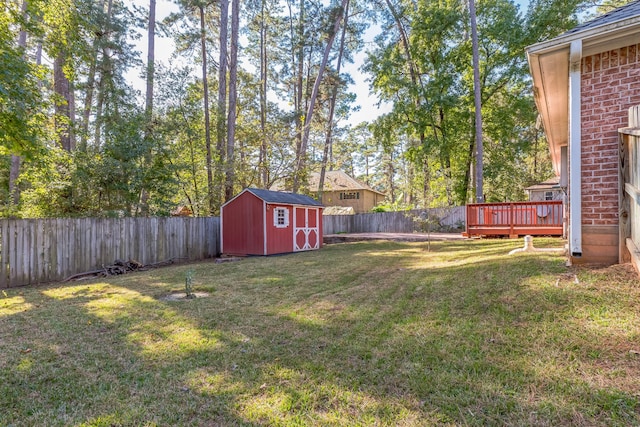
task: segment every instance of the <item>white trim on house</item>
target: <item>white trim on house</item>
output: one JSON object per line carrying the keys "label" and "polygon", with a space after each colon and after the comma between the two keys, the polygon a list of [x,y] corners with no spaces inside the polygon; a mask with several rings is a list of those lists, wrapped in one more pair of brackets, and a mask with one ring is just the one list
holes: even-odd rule
{"label": "white trim on house", "polygon": [[[620,39],[626,39],[625,44],[617,47],[627,46],[634,43],[630,41],[629,36],[637,31],[637,27],[640,22],[640,16],[635,16],[630,18],[588,29],[569,33],[550,40],[535,44],[528,47],[527,51],[538,55],[557,50],[563,46],[567,46],[576,40],[580,40],[584,41],[584,56],[603,51],[612,49],[607,43],[614,43]],[[603,43],[602,39],[607,39]]]}
{"label": "white trim on house", "polygon": [[581,137],[581,76],[582,42],[580,39],[571,42],[569,64],[569,146],[570,166],[569,173],[570,225],[569,234],[570,256],[577,257],[582,257],[582,198]]}

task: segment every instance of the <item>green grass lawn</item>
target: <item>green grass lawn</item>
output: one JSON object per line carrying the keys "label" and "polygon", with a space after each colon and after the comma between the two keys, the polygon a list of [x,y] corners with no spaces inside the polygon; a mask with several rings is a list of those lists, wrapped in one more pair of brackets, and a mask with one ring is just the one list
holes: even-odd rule
{"label": "green grass lawn", "polygon": [[[89,282],[78,282],[0,291],[0,425],[164,426],[261,425],[515,425],[640,425],[640,282],[631,268],[622,266],[603,268],[565,268],[563,257],[547,254],[506,254],[523,243],[517,239],[448,242],[422,243],[368,242],[330,245],[319,251],[217,264],[209,262],[171,267]],[[210,296],[169,302],[162,297],[184,290],[185,276],[192,269],[194,290]],[[558,239],[535,239],[536,246],[562,246]]]}

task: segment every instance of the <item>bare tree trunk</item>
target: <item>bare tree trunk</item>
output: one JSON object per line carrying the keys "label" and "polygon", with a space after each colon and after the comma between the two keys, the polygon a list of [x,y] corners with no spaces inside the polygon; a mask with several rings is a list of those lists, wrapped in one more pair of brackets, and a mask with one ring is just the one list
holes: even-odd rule
{"label": "bare tree trunk", "polygon": [[[303,125],[302,122],[303,109],[302,105],[303,97],[304,71],[304,33],[305,11],[305,0],[300,0],[299,5],[299,17],[298,26],[295,32],[292,24],[290,30],[290,34],[291,40],[297,40],[297,46],[292,45],[292,64],[297,65],[296,80],[294,88],[294,100],[296,136],[296,158],[299,157],[302,144]],[[290,6],[289,12],[290,14],[290,22],[294,23]]]}
{"label": "bare tree trunk", "polygon": [[388,162],[386,166],[387,174],[387,182],[390,199],[391,203],[395,203],[396,199],[395,192],[394,176],[395,176],[394,160],[393,151],[389,151],[389,158]]}
{"label": "bare tree trunk", "polygon": [[[227,45],[229,41],[229,0],[220,0],[220,32],[219,36],[220,52],[220,56],[218,70],[218,118],[216,127],[217,137],[217,143],[216,147],[218,156],[218,167],[216,171],[216,179],[222,183],[224,179],[224,164],[227,151],[226,148],[227,124],[227,72],[229,65],[227,60],[228,54]],[[216,197],[220,197],[221,191],[218,191]],[[224,184],[222,184],[222,193],[224,190]]]}
{"label": "bare tree trunk", "polygon": [[260,122],[262,138],[261,142],[259,158],[261,185],[265,189],[269,180],[268,153],[268,141],[266,125],[267,117],[267,104],[266,100],[267,88],[268,68],[267,35],[267,27],[265,23],[265,6],[266,0],[262,0],[261,11],[260,40],[260,74],[261,78],[260,93]]}
{"label": "bare tree trunk", "polygon": [[479,52],[476,15],[475,0],[469,0],[469,7],[472,35],[473,63],[474,87],[475,121],[476,155],[476,203],[484,203],[483,184],[483,147],[481,102],[481,92],[479,66]]}
{"label": "bare tree trunk", "polygon": [[229,110],[227,126],[227,143],[225,189],[225,201],[230,200],[233,196],[233,190],[235,178],[235,167],[234,163],[235,159],[235,131],[237,107],[237,82],[238,60],[239,16],[239,12],[240,4],[239,0],[232,0],[231,33],[230,70],[229,83]]}
{"label": "bare tree trunk", "polygon": [[54,125],[58,139],[61,148],[68,152],[73,151],[73,142],[71,109],[73,105],[71,101],[71,86],[69,81],[64,72],[65,58],[66,56],[64,52],[59,52],[54,61],[54,91],[57,97],[54,101],[55,107],[54,109],[55,113]]}
{"label": "bare tree trunk", "polygon": [[347,29],[349,8],[350,4],[348,0],[344,12],[344,21],[343,30],[341,36],[340,44],[336,68],[336,82],[332,89],[329,114],[327,126],[327,130],[324,147],[319,181],[318,186],[318,200],[321,201],[322,199],[324,183],[329,152],[332,145],[332,140],[333,122],[338,91],[338,85],[340,82],[341,63],[344,51],[345,41]]}
{"label": "bare tree trunk", "polygon": [[205,136],[206,154],[207,182],[209,205],[209,215],[213,215],[215,210],[214,190],[213,181],[211,146],[210,120],[209,111],[209,94],[207,74],[207,61],[206,38],[204,10],[204,6],[199,5],[200,19],[201,47],[202,67],[203,89],[205,121]]}
{"label": "bare tree trunk", "polygon": [[475,136],[471,136],[469,142],[469,147],[467,155],[465,173],[464,183],[463,192],[464,190],[462,203],[466,203],[472,199],[472,197],[469,193],[469,189],[475,187],[475,176],[472,172],[473,166],[473,156],[475,149]]}
{"label": "bare tree trunk", "polygon": [[100,67],[100,78],[98,83],[95,120],[94,145],[99,148],[101,142],[102,116],[105,100],[106,82],[112,79],[112,75],[110,53],[108,46],[108,40],[110,31],[113,0],[108,0],[107,4],[106,19],[105,27],[103,32],[105,40],[103,42],[101,66]]}
{"label": "bare tree trunk", "polygon": [[311,123],[315,107],[315,103],[318,95],[319,89],[333,44],[349,0],[342,0],[339,13],[336,14],[336,19],[332,31],[329,36],[321,64],[316,78],[303,127],[303,133],[300,151],[296,163],[296,168],[293,183],[293,192],[297,192],[300,186],[300,178],[306,165],[306,155]]}
{"label": "bare tree trunk", "polygon": [[147,59],[146,82],[145,114],[147,121],[151,120],[153,112],[154,79],[155,69],[155,26],[156,0],[149,0],[148,34],[148,50]]}
{"label": "bare tree trunk", "polygon": [[75,93],[75,86],[73,81],[69,81],[69,91],[67,100],[69,108],[69,128],[70,148],[71,152],[76,150],[76,116]]}
{"label": "bare tree trunk", "polygon": [[[106,34],[106,28],[101,33],[97,34],[93,41],[91,61],[89,67],[86,86],[82,123],[82,129],[80,137],[80,150],[86,152],[89,132],[89,123],[90,119],[94,93],[95,91],[97,66],[101,39],[102,35]],[[101,6],[104,11],[105,2],[101,0]]]}
{"label": "bare tree trunk", "polygon": [[20,189],[18,186],[18,179],[20,175],[21,163],[21,156],[15,155],[11,155],[11,164],[9,176],[9,185],[10,203],[14,206],[18,206],[20,201]]}
{"label": "bare tree trunk", "polygon": [[[151,156],[150,145],[153,129],[153,106],[154,84],[155,62],[155,22],[156,0],[149,0],[149,6],[148,29],[148,47],[146,77],[145,119],[146,124],[144,139],[146,144],[145,161],[145,167],[149,167],[152,161]],[[149,191],[144,182],[141,190],[140,203],[140,211],[143,216],[148,216],[149,212]]]}
{"label": "bare tree trunk", "polygon": [[[407,59],[407,64],[412,83],[417,87],[423,87],[423,85],[418,68],[419,68],[412,56],[410,46],[410,40],[400,15],[398,13],[390,0],[384,0],[393,17],[401,39],[401,44]],[[419,135],[419,145],[424,146],[426,138],[425,130],[420,130]],[[420,95],[416,95],[414,102],[414,104],[419,111],[422,107]],[[413,203],[414,197],[414,191],[413,186],[409,186],[409,192],[408,203]],[[415,172],[415,166],[411,163],[408,167],[408,174],[411,178]],[[428,172],[423,169],[423,173],[428,177]],[[415,149],[417,144],[412,144]]]}
{"label": "bare tree trunk", "polygon": [[80,151],[86,151],[88,138],[89,127],[89,123],[95,87],[96,72],[98,57],[99,41],[99,37],[95,37],[93,45],[93,55],[88,73],[85,96],[82,121],[82,131],[80,137]]}

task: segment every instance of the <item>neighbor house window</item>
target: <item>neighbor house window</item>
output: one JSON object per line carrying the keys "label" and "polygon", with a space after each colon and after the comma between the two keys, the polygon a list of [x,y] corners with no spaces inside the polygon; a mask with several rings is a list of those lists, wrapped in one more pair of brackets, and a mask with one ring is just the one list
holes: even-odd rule
{"label": "neighbor house window", "polygon": [[340,199],[343,200],[360,199],[360,195],[359,192],[343,192],[345,193],[340,193]]}
{"label": "neighbor house window", "polygon": [[549,191],[548,191],[546,192],[545,193],[545,201],[548,201],[553,200],[553,192]]}
{"label": "neighbor house window", "polygon": [[288,226],[289,224],[289,210],[286,208],[275,208],[274,213],[274,226],[278,228],[284,228]]}

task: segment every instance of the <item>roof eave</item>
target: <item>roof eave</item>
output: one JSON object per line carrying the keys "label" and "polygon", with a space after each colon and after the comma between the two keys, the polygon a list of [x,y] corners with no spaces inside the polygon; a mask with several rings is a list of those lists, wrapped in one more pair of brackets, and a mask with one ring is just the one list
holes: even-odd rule
{"label": "roof eave", "polygon": [[561,165],[561,147],[567,144],[568,132],[568,48],[566,51],[566,62],[562,58],[565,54],[564,50],[560,50],[543,55],[528,55],[530,70],[533,80],[534,101],[541,117],[550,152],[552,162],[556,175],[560,175]]}
{"label": "roof eave", "polygon": [[601,40],[636,27],[640,24],[640,16],[635,16],[623,20],[590,28],[580,31],[566,33],[550,40],[534,44],[526,48],[528,54],[541,54],[549,51],[553,51],[563,47],[568,47],[572,41],[583,39],[583,48],[587,48],[591,44],[596,44]]}
{"label": "roof eave", "polygon": [[529,46],[526,50],[531,74],[533,79],[535,103],[542,118],[546,136],[549,144],[551,157],[555,173],[559,176],[561,168],[561,147],[567,145],[568,137],[568,86],[569,48],[572,41],[582,40],[583,52],[584,56],[640,42],[640,32],[636,31],[640,23],[640,15],[579,31],[566,33],[549,41],[542,42]]}

